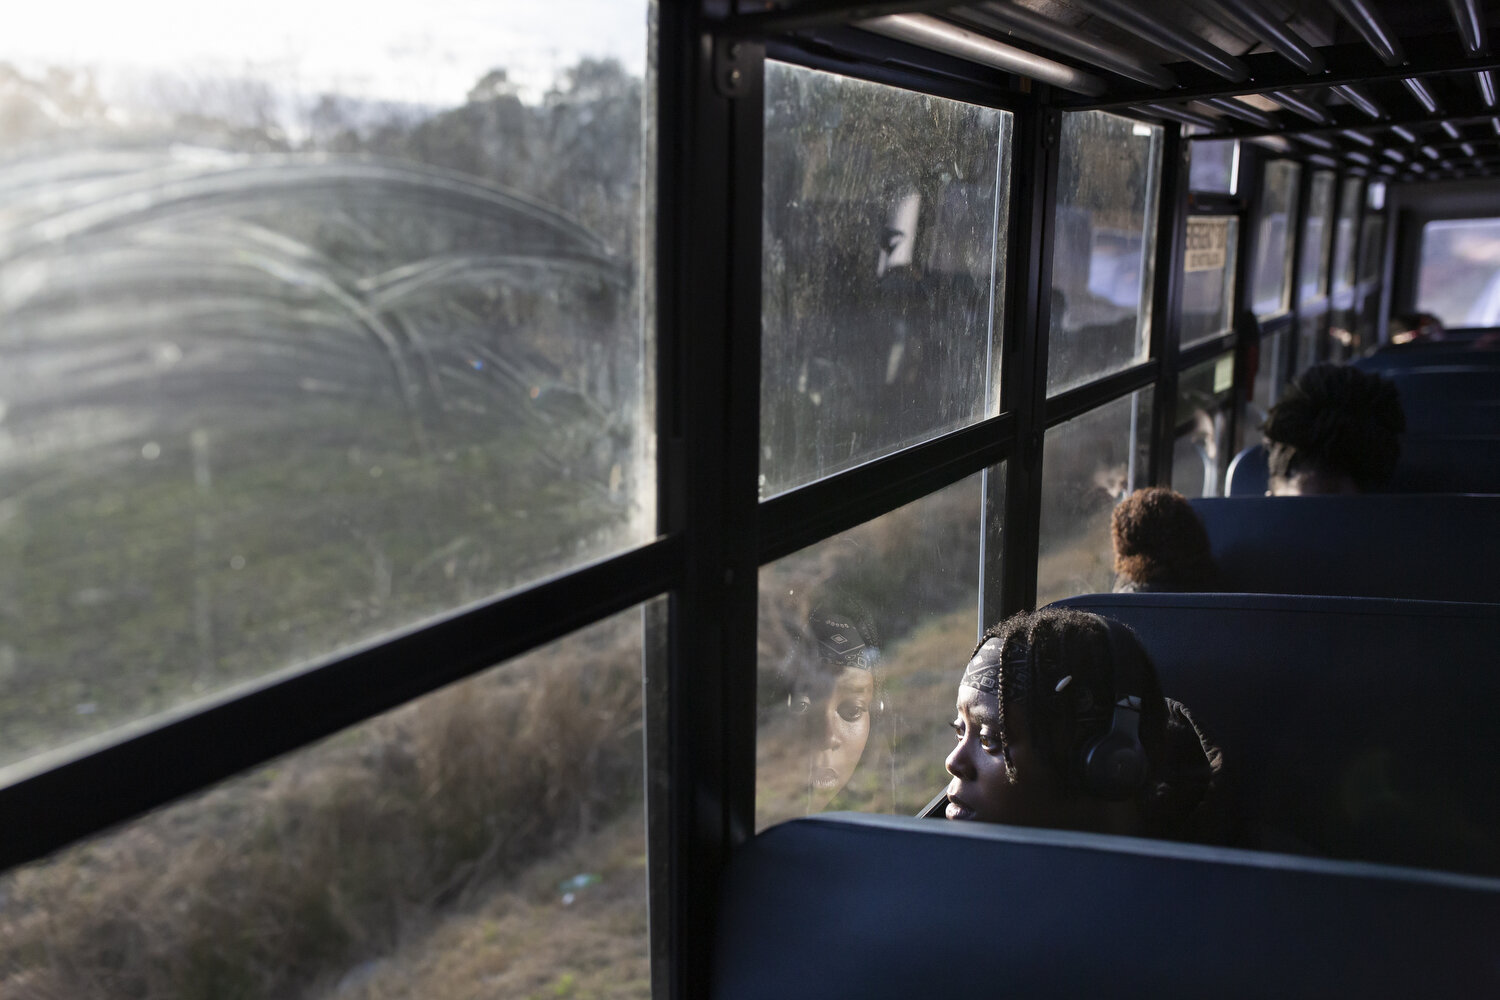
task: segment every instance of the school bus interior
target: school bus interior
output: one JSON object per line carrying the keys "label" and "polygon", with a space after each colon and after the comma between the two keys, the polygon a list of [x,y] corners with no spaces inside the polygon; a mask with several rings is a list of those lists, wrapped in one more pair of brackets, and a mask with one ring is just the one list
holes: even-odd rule
{"label": "school bus interior", "polygon": [[[1493,650],[1500,644],[1500,8],[1487,0],[551,0],[441,0],[374,11],[346,0],[269,0],[222,6],[144,2],[7,12],[0,71],[0,997],[215,998],[914,996],[951,988],[1027,996],[1476,996],[1500,993],[1500,774]],[[1238,839],[1229,847],[941,820],[957,679],[986,626],[1053,603],[1121,621],[1223,750]],[[1404,420],[1394,475],[1377,493],[1275,497],[1263,425],[1305,372],[1324,363],[1378,374],[1396,388]],[[1117,593],[1111,515],[1141,487],[1169,487],[1192,501],[1219,570],[1215,593]]]}

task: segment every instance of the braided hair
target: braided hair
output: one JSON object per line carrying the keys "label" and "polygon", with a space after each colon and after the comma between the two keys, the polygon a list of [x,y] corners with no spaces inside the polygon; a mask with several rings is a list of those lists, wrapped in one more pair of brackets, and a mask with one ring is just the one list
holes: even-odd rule
{"label": "braided hair", "polygon": [[[1083,765],[1086,748],[1111,728],[1117,692],[1108,623],[1097,615],[1073,609],[1051,607],[1014,616],[986,629],[961,683],[997,694],[999,740],[1009,782],[1037,779],[1018,774],[1009,744],[1010,734],[1019,721],[1029,730],[1033,748],[1067,790],[1081,793],[1086,788]],[[1227,842],[1226,799],[1219,793],[1222,753],[1212,745],[1184,706],[1164,697],[1154,669],[1141,650],[1140,684],[1141,716],[1138,735],[1148,761],[1148,776],[1136,798],[1144,835],[1213,843]],[[1125,642],[1138,642],[1126,628]]]}
{"label": "braided hair", "polygon": [[[998,704],[1001,747],[1012,782],[1017,778],[1009,751],[1009,733],[1017,713],[1022,717],[1038,755],[1062,779],[1065,788],[1076,791],[1083,787],[1082,761],[1086,747],[1110,728],[1117,693],[1106,624],[1102,617],[1073,609],[1048,607],[1035,612],[1019,614],[989,628],[979,646],[997,639],[1001,649]],[[1147,669],[1143,682],[1148,689],[1135,693],[1143,699],[1140,738],[1149,760],[1155,761],[1161,746],[1165,717],[1164,699],[1153,671]]]}
{"label": "braided hair", "polygon": [[1262,431],[1268,450],[1268,465],[1271,478],[1289,479],[1301,473],[1318,472],[1347,476],[1362,493],[1380,489],[1394,473],[1399,456],[1400,436],[1407,426],[1395,383],[1379,375],[1332,363],[1323,363],[1310,367],[1291,384],[1269,414]]}

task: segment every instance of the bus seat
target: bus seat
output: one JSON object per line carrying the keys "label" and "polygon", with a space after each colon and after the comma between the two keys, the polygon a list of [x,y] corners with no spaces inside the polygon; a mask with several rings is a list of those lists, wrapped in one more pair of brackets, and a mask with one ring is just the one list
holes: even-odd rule
{"label": "bus seat", "polygon": [[1500,875],[1500,728],[1493,724],[1494,705],[1500,704],[1500,671],[1494,669],[1494,650],[1500,647],[1500,609],[1493,605],[1371,598],[1236,594],[1091,594],[1057,602],[1123,621],[1136,630],[1160,676],[1164,692],[1186,703],[1225,752],[1226,775],[1258,841],[1338,857]]}
{"label": "bus seat", "polygon": [[1489,435],[1432,435],[1410,434],[1403,436],[1397,469],[1388,487],[1390,493],[1500,493],[1500,433]]}
{"label": "bus seat", "polygon": [[1227,470],[1225,492],[1228,497],[1265,496],[1269,487],[1268,454],[1263,444],[1255,444],[1244,449],[1234,456]]}
{"label": "bus seat", "polygon": [[[1384,493],[1500,493],[1500,434],[1435,434],[1414,433],[1403,435],[1397,468]],[[1263,444],[1255,444],[1236,454],[1227,470],[1225,494],[1230,497],[1265,496],[1269,483],[1268,454]]]}
{"label": "bus seat", "polygon": [[1500,397],[1488,399],[1417,400],[1405,407],[1407,436],[1457,437],[1467,435],[1486,436],[1500,434]]}
{"label": "bus seat", "polygon": [[1407,371],[1415,372],[1433,368],[1452,367],[1466,367],[1479,369],[1500,367],[1500,350],[1475,350],[1467,343],[1437,342],[1430,344],[1411,344],[1383,348],[1350,364],[1364,371],[1385,374]]}
{"label": "bus seat", "polygon": [[1313,594],[1500,603],[1500,496],[1379,494],[1346,496],[1200,498],[1190,501],[1207,532],[1218,573],[1218,590],[1249,593]]}
{"label": "bus seat", "polygon": [[1382,373],[1395,384],[1404,408],[1419,405],[1428,401],[1473,400],[1500,400],[1500,367],[1473,367],[1461,365],[1452,365]]}
{"label": "bus seat", "polygon": [[1025,997],[1383,997],[1495,995],[1500,989],[1500,963],[1493,946],[1500,929],[1500,880],[1107,836],[911,818],[842,813],[798,819],[770,828],[736,850],[723,881],[710,994],[716,1000],[823,1000],[833,997],[903,1000],[949,992]]}

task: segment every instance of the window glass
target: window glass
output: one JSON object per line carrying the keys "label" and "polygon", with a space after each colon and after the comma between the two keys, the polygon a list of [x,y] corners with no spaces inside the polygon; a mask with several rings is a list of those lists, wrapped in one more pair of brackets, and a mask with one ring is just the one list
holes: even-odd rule
{"label": "window glass", "polygon": [[1259,318],[1282,314],[1290,309],[1293,225],[1296,218],[1300,165],[1290,161],[1274,161],[1267,165],[1264,173],[1256,245],[1256,264],[1251,287],[1253,294],[1252,309]]}
{"label": "window glass", "polygon": [[1382,272],[1384,249],[1385,217],[1379,214],[1370,214],[1365,217],[1362,233],[1358,273],[1358,279],[1362,283],[1379,280]]}
{"label": "window glass", "polygon": [[1162,129],[1101,112],[1066,113],[1062,118],[1047,380],[1049,396],[1146,359],[1148,349]]}
{"label": "window glass", "polygon": [[953,739],[945,724],[953,711],[957,681],[979,635],[979,590],[983,552],[998,553],[998,530],[982,539],[980,526],[1000,524],[1004,480],[1003,465],[761,568],[760,588],[756,827],[828,808],[915,815],[948,781],[943,762]]}
{"label": "window glass", "polygon": [[1239,159],[1239,145],[1237,140],[1218,140],[1214,141],[1195,141],[1190,144],[1190,189],[1194,191],[1214,192],[1232,195],[1236,193],[1237,187]]}
{"label": "window glass", "polygon": [[1001,323],[1011,118],[1009,113],[773,62],[766,64],[765,96],[762,393],[762,497],[770,496],[994,414],[1000,352],[991,348]]}
{"label": "window glass", "polygon": [[[1335,308],[1330,311],[1327,345],[1324,360],[1339,362],[1346,361],[1352,356],[1356,342],[1355,331],[1358,321],[1357,311],[1351,306],[1346,308]],[[1352,294],[1349,298],[1352,304]]]}
{"label": "window glass", "polygon": [[142,997],[268,1000],[285,998],[650,997],[642,724],[643,611],[637,608],[109,832],[0,877],[0,978],[8,997]]}
{"label": "window glass", "polygon": [[1300,267],[1300,299],[1303,304],[1327,295],[1329,256],[1333,234],[1333,194],[1336,176],[1330,171],[1316,171],[1312,177],[1309,204],[1303,230],[1303,254]]}
{"label": "window glass", "polygon": [[1261,441],[1260,430],[1268,415],[1271,407],[1275,405],[1285,381],[1286,352],[1291,348],[1291,329],[1283,329],[1273,334],[1261,336],[1256,351],[1256,369],[1251,386],[1251,394],[1246,403],[1240,423],[1238,448],[1244,448]]}
{"label": "window glass", "polygon": [[1300,315],[1298,322],[1298,340],[1295,370],[1298,374],[1321,359],[1320,351],[1322,335],[1329,318],[1325,299],[1321,308]]}
{"label": "window glass", "polygon": [[1177,431],[1172,466],[1172,488],[1188,496],[1217,496],[1221,491],[1222,478],[1232,455],[1227,454],[1229,446],[1229,404],[1232,398],[1234,367],[1234,354],[1229,351],[1219,357],[1187,369],[1179,374],[1175,419]]}
{"label": "window glass", "polygon": [[538,20],[525,2],[478,8],[453,0],[351,20],[346,6],[322,0],[191,7],[151,0],[130,7],[38,8],[0,41],[5,114],[0,118],[0,560],[0,765],[143,718],[650,539],[654,531],[651,400],[644,391],[642,289],[652,243],[642,228],[647,4],[562,0]]}
{"label": "window glass", "polygon": [[1417,310],[1434,314],[1448,327],[1500,327],[1500,218],[1435,221],[1427,223],[1422,230],[1420,267],[1418,279]]}
{"label": "window glass", "polygon": [[1231,330],[1239,221],[1237,217],[1194,216],[1187,220],[1180,341],[1184,347]]}
{"label": "window glass", "polygon": [[1038,606],[1074,594],[1111,591],[1114,579],[1111,522],[1113,506],[1135,489],[1147,485],[1151,416],[1151,391],[1148,387],[1047,430],[1043,450],[1042,509],[1039,531]]}
{"label": "window glass", "polygon": [[1359,217],[1361,180],[1355,176],[1344,180],[1340,196],[1332,269],[1333,293],[1346,293],[1352,289],[1355,275],[1355,239]]}

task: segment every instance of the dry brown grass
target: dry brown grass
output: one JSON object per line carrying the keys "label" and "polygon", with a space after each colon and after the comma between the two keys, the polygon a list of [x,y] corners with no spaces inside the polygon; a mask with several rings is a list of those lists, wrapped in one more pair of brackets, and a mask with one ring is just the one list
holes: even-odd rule
{"label": "dry brown grass", "polygon": [[[649,962],[643,944],[646,937],[646,863],[643,813],[637,808],[532,867],[478,905],[435,925],[428,934],[410,940],[393,954],[356,970],[328,996],[340,1000],[404,1000],[420,998],[643,998],[650,996]],[[578,890],[572,903],[564,903],[560,884],[581,872],[598,875],[601,881]]]}
{"label": "dry brown grass", "polygon": [[[367,724],[281,762],[5,877],[0,918],[0,998],[13,999],[167,998],[227,1000],[318,995],[353,967],[428,932],[446,917],[471,911],[538,861],[640,803],[641,781],[639,615],[609,622]],[[644,954],[644,933],[630,938]]]}

